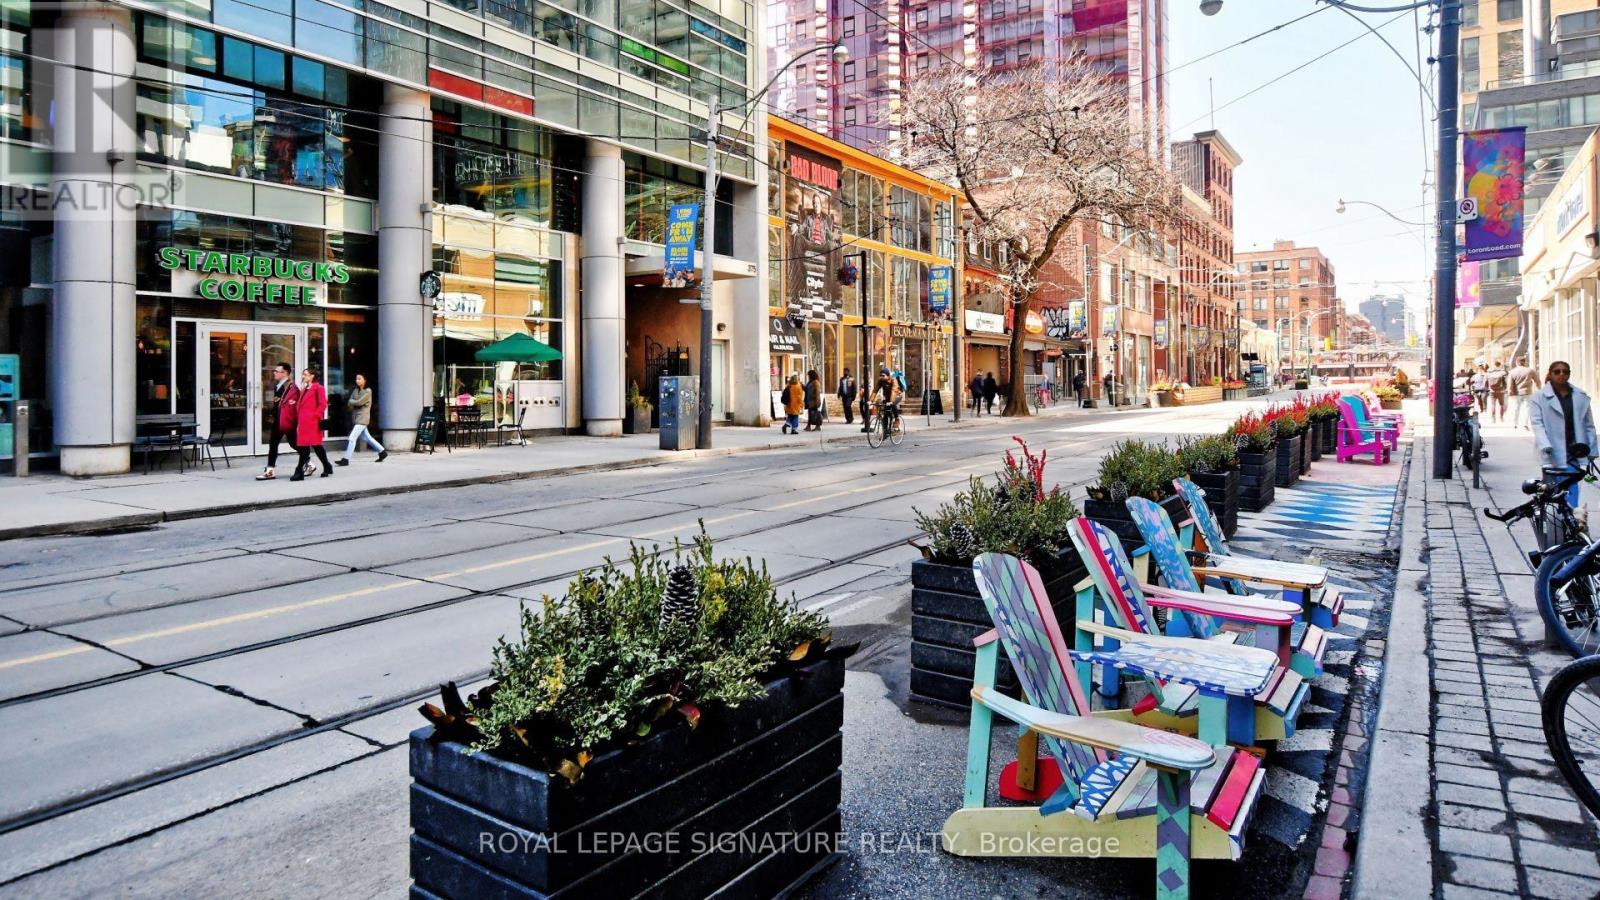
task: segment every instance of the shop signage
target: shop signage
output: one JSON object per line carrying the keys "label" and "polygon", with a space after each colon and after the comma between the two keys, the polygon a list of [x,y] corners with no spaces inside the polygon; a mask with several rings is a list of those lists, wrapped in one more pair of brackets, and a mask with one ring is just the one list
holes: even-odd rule
{"label": "shop signage", "polygon": [[1005,325],[1004,318],[1001,314],[984,312],[968,309],[965,313],[965,323],[967,331],[1000,334],[1005,333]]}
{"label": "shop signage", "polygon": [[[201,276],[195,290],[203,299],[282,305],[316,305],[320,301],[321,284],[347,284],[350,279],[348,268],[342,263],[318,262],[167,246],[157,250],[160,267],[172,271],[194,272]],[[305,282],[300,284],[282,282]]]}
{"label": "shop signage", "polygon": [[443,292],[433,302],[434,312],[449,321],[475,321],[481,319],[485,305],[485,300],[481,295],[465,292]]}
{"label": "shop signage", "polygon": [[1024,325],[1026,333],[1033,334],[1042,334],[1045,329],[1045,322],[1041,315],[1035,311],[1029,311],[1026,316]]}
{"label": "shop signage", "polygon": [[800,320],[840,321],[842,312],[842,293],[838,275],[842,240],[839,187],[842,165],[839,161],[790,145],[787,152],[787,173],[784,201],[788,287],[787,312],[790,317]]}
{"label": "shop signage", "polygon": [[700,208],[699,203],[682,203],[669,207],[664,257],[663,286],[670,288],[685,288],[694,280],[695,266],[695,244]]}
{"label": "shop signage", "polygon": [[1519,127],[1462,132],[1462,177],[1465,194],[1478,201],[1479,216],[1465,224],[1464,260],[1477,261],[1520,256],[1522,252],[1524,216],[1525,127]]}
{"label": "shop signage", "polygon": [[894,323],[891,328],[891,334],[895,337],[904,337],[918,339],[927,339],[936,332],[931,324],[919,323]]}
{"label": "shop signage", "polygon": [[951,266],[933,266],[928,269],[929,285],[929,311],[935,315],[943,315],[949,311],[951,304],[951,297],[953,277]]}
{"label": "shop signage", "polygon": [[1102,307],[1101,326],[1102,336],[1113,337],[1117,335],[1120,329],[1120,306],[1111,305]]}
{"label": "shop signage", "polygon": [[1153,344],[1156,349],[1164,349],[1168,346],[1169,334],[1169,324],[1167,319],[1158,319],[1154,321],[1153,330]]}
{"label": "shop signage", "polygon": [[798,354],[802,352],[801,347],[800,335],[785,317],[775,316],[770,318],[769,343],[769,352],[784,354]]}
{"label": "shop signage", "polygon": [[1563,237],[1588,214],[1590,204],[1588,195],[1592,176],[1586,166],[1584,171],[1579,175],[1563,196],[1557,209],[1556,228],[1556,238]]}

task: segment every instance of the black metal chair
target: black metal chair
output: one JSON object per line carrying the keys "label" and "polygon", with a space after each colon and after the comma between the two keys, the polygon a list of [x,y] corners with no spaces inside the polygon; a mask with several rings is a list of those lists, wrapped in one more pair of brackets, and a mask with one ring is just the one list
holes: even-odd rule
{"label": "black metal chair", "polygon": [[457,410],[455,418],[455,426],[451,434],[452,441],[460,439],[464,446],[473,446],[480,443],[483,433],[483,423],[481,411],[475,407],[465,407]]}
{"label": "black metal chair", "polygon": [[518,404],[517,416],[513,422],[502,422],[497,425],[496,430],[499,437],[500,446],[506,445],[509,434],[515,433],[515,443],[521,446],[526,446],[528,442],[523,430],[528,407],[526,403]]}
{"label": "black metal chair", "polygon": [[196,434],[183,435],[181,439],[184,449],[194,451],[195,455],[194,463],[198,466],[202,460],[209,463],[212,471],[215,471],[213,448],[220,448],[224,456],[226,468],[231,469],[231,460],[228,455],[226,439],[228,432],[226,426],[213,430],[211,434],[203,438]]}
{"label": "black metal chair", "polygon": [[145,462],[145,473],[150,474],[152,470],[152,457],[157,453],[177,452],[181,474],[185,470],[183,422],[179,421],[150,423],[151,433],[144,436],[136,437],[134,449],[143,451]]}

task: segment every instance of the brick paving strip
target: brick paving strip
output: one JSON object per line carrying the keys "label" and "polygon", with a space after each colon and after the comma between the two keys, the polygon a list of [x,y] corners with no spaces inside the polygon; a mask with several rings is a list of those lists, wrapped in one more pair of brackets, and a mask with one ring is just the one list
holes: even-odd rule
{"label": "brick paving strip", "polygon": [[[1493,479],[1497,502],[1459,477],[1449,481],[1431,479],[1431,444],[1418,437],[1406,496],[1400,569],[1389,632],[1377,723],[1362,810],[1352,894],[1355,898],[1593,897],[1600,892],[1600,869],[1595,828],[1552,766],[1540,719],[1539,694],[1549,673],[1539,663],[1541,634],[1519,632],[1516,607],[1532,607],[1531,578],[1518,553],[1493,551],[1510,538],[1486,533],[1479,508],[1507,506],[1516,484],[1504,473]],[[1526,436],[1495,440],[1507,460],[1532,456],[1518,451]]]}

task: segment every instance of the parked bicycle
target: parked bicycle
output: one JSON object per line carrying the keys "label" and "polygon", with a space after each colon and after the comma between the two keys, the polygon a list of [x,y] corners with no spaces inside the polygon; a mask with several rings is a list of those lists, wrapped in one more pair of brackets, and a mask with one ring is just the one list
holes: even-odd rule
{"label": "parked bicycle", "polygon": [[1472,396],[1468,393],[1462,393],[1455,396],[1452,412],[1454,422],[1453,439],[1453,449],[1460,451],[1463,466],[1470,470],[1475,469],[1480,461],[1488,456],[1487,451],[1483,450],[1478,419],[1473,404]]}
{"label": "parked bicycle", "polygon": [[880,403],[874,405],[872,414],[867,423],[867,439],[870,447],[876,448],[888,441],[897,446],[901,444],[904,436],[903,417],[897,403],[887,405]]}
{"label": "parked bicycle", "polygon": [[[1509,526],[1524,519],[1531,521],[1539,549],[1528,554],[1535,571],[1535,599],[1539,611],[1551,634],[1575,657],[1600,652],[1600,541],[1591,541],[1585,525],[1565,499],[1569,491],[1583,480],[1593,481],[1600,473],[1591,461],[1583,469],[1547,470],[1544,478],[1525,480],[1520,489],[1532,499],[1501,513],[1484,510],[1486,516]],[[1572,458],[1587,457],[1588,447],[1574,444]]]}
{"label": "parked bicycle", "polygon": [[1542,722],[1553,761],[1571,788],[1593,815],[1600,817],[1600,793],[1596,786],[1600,779],[1600,655],[1590,655],[1569,663],[1551,680],[1541,700]]}

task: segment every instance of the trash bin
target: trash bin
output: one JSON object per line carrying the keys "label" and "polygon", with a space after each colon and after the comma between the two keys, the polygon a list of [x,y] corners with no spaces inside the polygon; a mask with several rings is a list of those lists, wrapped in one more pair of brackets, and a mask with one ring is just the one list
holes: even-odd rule
{"label": "trash bin", "polygon": [[695,449],[698,419],[698,388],[697,377],[682,375],[678,376],[661,376],[659,383],[659,445],[660,449],[677,450]]}

